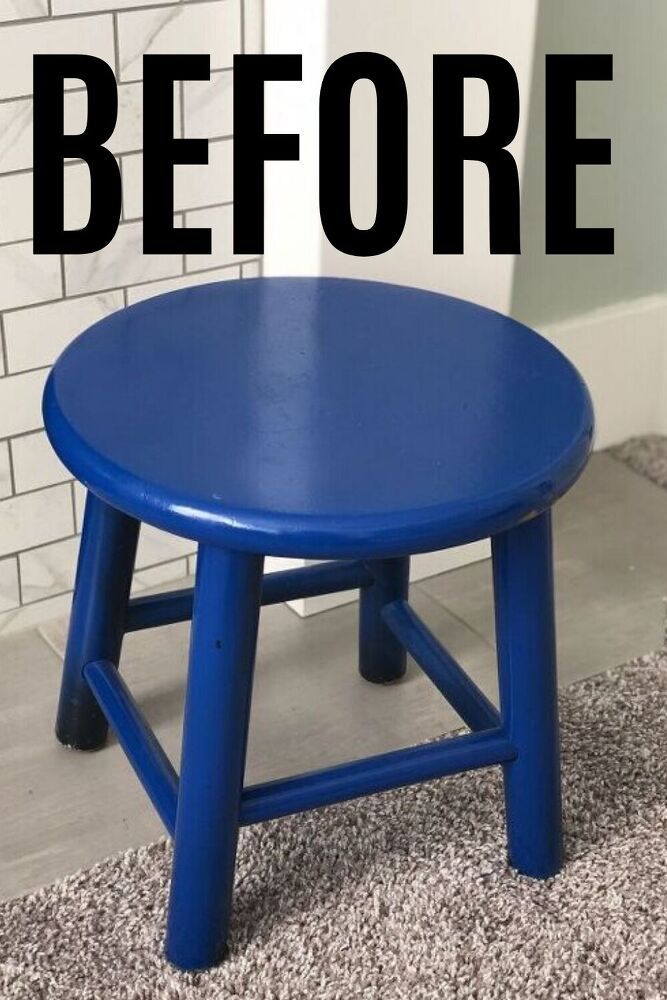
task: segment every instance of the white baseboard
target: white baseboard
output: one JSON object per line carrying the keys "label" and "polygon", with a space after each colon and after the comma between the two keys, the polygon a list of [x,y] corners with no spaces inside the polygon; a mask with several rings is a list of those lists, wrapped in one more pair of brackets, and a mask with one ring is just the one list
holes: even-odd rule
{"label": "white baseboard", "polygon": [[[461,566],[487,558],[491,555],[488,540],[484,540],[452,549],[418,555],[412,558],[410,577],[411,581],[421,580]],[[289,602],[289,607],[302,617],[307,617],[358,600],[358,590],[298,600]]]}
{"label": "white baseboard", "polygon": [[655,296],[622,303],[540,328],[540,332],[559,348],[580,370],[590,389],[596,413],[596,451],[637,435],[667,432],[667,402],[664,397],[667,386],[667,296]]}

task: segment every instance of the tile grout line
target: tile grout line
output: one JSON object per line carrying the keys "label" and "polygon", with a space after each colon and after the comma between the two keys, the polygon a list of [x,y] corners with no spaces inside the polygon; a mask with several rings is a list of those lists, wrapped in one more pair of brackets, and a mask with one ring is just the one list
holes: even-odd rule
{"label": "tile grout line", "polygon": [[62,294],[60,299],[55,301],[63,301],[67,299],[66,267],[65,262],[65,256],[62,252],[59,256],[59,262],[61,286],[61,290]]}
{"label": "tile grout line", "polygon": [[[129,14],[141,13],[146,11],[167,10],[180,7],[182,2],[166,3],[162,0],[156,0],[151,4],[125,7],[117,12],[109,0],[108,4],[96,10],[80,11],[74,11],[63,13],[49,13],[26,18],[17,19],[0,23],[0,31],[4,28],[14,28],[33,25],[56,23],[70,19],[79,19],[104,17],[114,13]],[[210,6],[222,2],[232,2],[232,0],[187,0],[187,6],[192,8]],[[51,7],[53,0],[48,0]]]}
{"label": "tile grout line", "polygon": [[[172,565],[184,563],[186,571],[182,576],[175,577],[165,582],[167,584],[187,579],[191,575],[188,571],[188,561],[192,554],[159,561],[136,569],[133,574],[133,579],[142,573]],[[47,601],[66,596],[73,593],[73,588],[69,588],[24,602],[21,595],[21,603],[17,608],[29,608]],[[131,596],[142,596],[143,590],[150,589],[154,585],[150,584],[136,592]],[[16,558],[20,572],[20,557],[23,552],[5,558]],[[75,535],[58,541],[68,541],[81,536]],[[47,544],[59,544],[57,542]]]}
{"label": "tile grout line", "polygon": [[[27,490],[17,491],[10,497],[0,500],[0,508],[7,500],[11,499],[29,496],[59,487],[65,486],[75,481],[70,475],[66,478],[57,482],[31,488]],[[21,440],[33,433],[40,433],[41,431],[36,432],[24,432],[1,440],[7,442],[10,446],[14,440]]]}
{"label": "tile grout line", "polygon": [[114,52],[115,73],[117,85],[120,80],[120,50],[119,33],[118,12],[114,11],[112,15],[113,19],[113,30]]}
{"label": "tile grout line", "polygon": [[74,481],[72,481],[69,493],[70,494],[70,498],[72,521],[72,527],[75,538],[78,534],[76,511],[76,501],[74,487]]}
{"label": "tile grout line", "polygon": [[[160,282],[175,280],[184,275],[175,274],[161,277],[141,280],[127,285],[115,285],[98,289],[71,293],[65,296],[7,308],[3,311],[7,314],[13,314],[32,309],[55,305],[65,302],[72,302],[82,299],[103,295],[122,292],[124,288],[130,289],[156,284]],[[192,270],[189,274],[194,275],[202,275],[216,271],[237,268],[242,264],[259,263],[260,257],[254,257],[244,261],[221,264],[215,264],[208,267],[200,267]],[[17,372],[8,372],[7,375],[16,375],[45,368],[51,367],[51,363],[34,369],[28,369]],[[194,211],[200,211],[198,209],[184,210],[184,214]],[[212,207],[230,207],[227,205],[219,206],[217,205]]]}
{"label": "tile grout line", "polygon": [[12,499],[17,496],[15,469],[12,442],[8,438],[7,442],[8,458],[10,477],[10,485],[11,493],[9,497],[4,498],[4,500]]}
{"label": "tile grout line", "polygon": [[16,559],[17,577],[19,597],[19,606],[24,608],[23,595],[23,587],[22,576],[21,563],[18,552],[15,557]]}
{"label": "tile grout line", "polygon": [[[94,291],[79,292],[56,298],[6,309],[5,313],[12,315],[34,309],[67,303],[72,303],[80,300],[118,293],[129,292],[133,289],[141,288],[190,276],[195,277],[233,269],[239,269],[244,265],[250,265],[254,264],[261,266],[261,258],[257,257],[235,263],[219,264],[204,268],[197,268],[185,274],[175,275],[167,277],[154,278],[134,283],[127,286],[115,286]],[[31,368],[27,368],[16,371],[8,370],[4,375],[0,376],[1,380],[52,368],[52,362]],[[6,437],[20,436],[25,433],[34,433],[40,428],[34,428],[16,435],[7,435]],[[212,206],[216,207],[228,207],[226,206]]]}
{"label": "tile grout line", "polygon": [[21,549],[3,553],[0,558],[19,557],[22,555],[62,542],[66,542],[78,537],[78,532],[75,533],[56,537],[48,541],[44,542]]}
{"label": "tile grout line", "polygon": [[[32,94],[17,94],[12,96],[0,97],[0,106],[15,103],[31,104],[33,100]],[[144,83],[140,77],[130,80],[117,81],[118,89],[122,90],[132,87],[139,87]],[[211,68],[211,78],[233,73],[233,66]],[[75,86],[66,88],[64,96],[67,97],[71,95],[84,94],[88,91],[85,86]],[[33,169],[32,167],[23,167],[0,172],[3,176],[26,172]],[[140,153],[141,149],[120,150],[116,155],[132,153]],[[211,141],[215,141],[219,138],[231,138],[231,133],[225,136],[217,136],[209,137]]]}
{"label": "tile grout line", "polygon": [[6,344],[4,321],[4,313],[0,313],[0,347],[2,354],[2,358],[4,370],[3,378],[9,374],[9,368]]}
{"label": "tile grout line", "polygon": [[72,479],[70,483],[70,489],[72,506],[74,523],[74,527],[75,535],[79,535],[79,531],[77,523],[77,514],[76,491],[76,480]]}

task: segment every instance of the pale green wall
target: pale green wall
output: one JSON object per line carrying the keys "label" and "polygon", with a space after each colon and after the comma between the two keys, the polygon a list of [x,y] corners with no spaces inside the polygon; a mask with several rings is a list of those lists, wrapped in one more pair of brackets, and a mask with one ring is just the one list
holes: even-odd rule
{"label": "pale green wall", "polygon": [[[617,302],[664,291],[667,286],[667,0],[542,0],[537,30],[534,77],[531,99],[523,108],[530,115],[528,149],[523,181],[523,244],[514,279],[512,314],[529,323],[543,324]],[[544,247],[544,53],[609,52],[614,54],[614,82],[579,83],[579,135],[612,137],[612,166],[587,166],[579,168],[578,225],[614,226],[617,235],[615,256],[545,256]]]}

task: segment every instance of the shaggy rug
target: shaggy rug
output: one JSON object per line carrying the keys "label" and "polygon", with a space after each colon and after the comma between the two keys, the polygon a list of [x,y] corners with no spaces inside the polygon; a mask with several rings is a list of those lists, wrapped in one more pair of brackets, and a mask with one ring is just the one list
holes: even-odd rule
{"label": "shaggy rug", "polygon": [[500,769],[463,775],[250,828],[241,833],[231,958],[216,970],[198,975],[177,973],[160,956],[171,851],[166,841],[126,853],[0,908],[0,996],[5,1000],[223,1000],[242,997],[248,1000],[399,1000],[473,1000],[575,1000],[656,1000],[667,996],[667,653],[662,651],[569,688],[562,696],[567,867],[558,877],[540,884],[506,868]]}
{"label": "shaggy rug", "polygon": [[639,437],[631,438],[622,444],[608,449],[611,455],[626,464],[636,472],[648,478],[661,487],[667,488],[667,437],[659,435],[647,435]]}

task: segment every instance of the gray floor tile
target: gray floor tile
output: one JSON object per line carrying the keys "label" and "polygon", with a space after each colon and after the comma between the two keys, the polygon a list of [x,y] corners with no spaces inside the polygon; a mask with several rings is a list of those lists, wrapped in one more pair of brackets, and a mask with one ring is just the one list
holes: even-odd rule
{"label": "gray floor tile", "polygon": [[[665,615],[664,598],[667,593],[667,493],[606,454],[594,455],[580,482],[555,508],[554,527],[555,572],[560,675],[562,683],[602,670],[658,647],[662,642]],[[492,643],[495,639],[494,632],[491,569],[488,560],[422,582],[419,587]]]}

